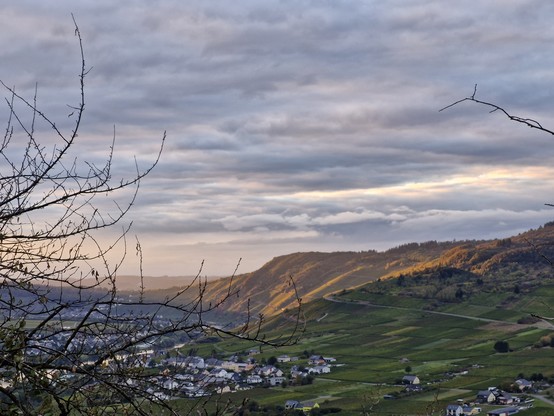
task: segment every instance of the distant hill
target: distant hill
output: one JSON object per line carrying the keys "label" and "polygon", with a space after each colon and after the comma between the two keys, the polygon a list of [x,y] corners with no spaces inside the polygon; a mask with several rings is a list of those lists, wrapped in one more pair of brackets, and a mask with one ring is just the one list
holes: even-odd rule
{"label": "distant hill", "polygon": [[[439,244],[433,242],[420,244],[410,244],[382,253],[374,251],[354,252],[339,252],[327,253],[317,252],[295,253],[274,258],[257,271],[235,277],[233,285],[240,290],[240,297],[232,299],[232,303],[226,307],[231,311],[237,312],[245,309],[248,299],[252,311],[257,313],[274,314],[294,304],[295,300],[294,288],[291,283],[292,280],[299,295],[304,302],[323,297],[331,293],[367,283],[387,274],[430,261],[454,246],[452,242]],[[211,297],[221,297],[228,287],[229,278],[218,280],[209,285],[207,295]]]}
{"label": "distant hill", "polygon": [[[499,279],[525,276],[530,279],[554,272],[549,260],[554,258],[554,223],[549,223],[536,229],[508,238],[483,241],[465,241],[410,243],[382,252],[373,251],[324,253],[320,252],[295,253],[274,258],[257,271],[228,278],[220,279],[206,284],[205,300],[214,302],[225,297],[231,283],[234,290],[238,290],[239,294],[229,299],[223,306],[225,310],[236,313],[245,311],[249,305],[251,313],[275,314],[295,303],[294,287],[304,303],[337,292],[361,286],[377,280],[402,276],[409,278],[430,270],[446,270],[442,273],[452,273],[465,276],[462,271],[468,272],[470,276]],[[156,290],[156,297],[174,292],[174,288],[166,291]]]}

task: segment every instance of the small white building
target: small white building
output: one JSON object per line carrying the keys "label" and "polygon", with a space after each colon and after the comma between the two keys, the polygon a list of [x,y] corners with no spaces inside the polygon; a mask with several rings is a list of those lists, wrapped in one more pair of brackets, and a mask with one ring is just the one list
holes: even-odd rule
{"label": "small white building", "polygon": [[275,386],[283,384],[286,380],[286,378],[282,376],[272,376],[274,377],[270,377],[268,380],[271,386]]}
{"label": "small white building", "polygon": [[174,380],[170,379],[163,381],[163,388],[167,390],[176,390],[179,388],[180,384]]}
{"label": "small white building", "polygon": [[405,384],[412,385],[416,385],[420,384],[420,379],[415,375],[405,375],[402,379],[402,383]]}
{"label": "small white building", "polygon": [[325,365],[317,365],[319,366],[314,366],[314,367],[310,369],[310,372],[318,374],[327,374],[331,372],[331,368],[329,366]]}
{"label": "small white building", "polygon": [[446,415],[449,416],[460,416],[464,414],[462,406],[457,404],[451,404],[447,406],[446,411]]}
{"label": "small white building", "polygon": [[247,378],[247,384],[259,384],[263,382],[263,378],[258,375],[249,375]]}

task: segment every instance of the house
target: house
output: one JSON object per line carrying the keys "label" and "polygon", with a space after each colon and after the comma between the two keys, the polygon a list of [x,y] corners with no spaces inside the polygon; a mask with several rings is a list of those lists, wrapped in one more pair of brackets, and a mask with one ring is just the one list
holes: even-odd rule
{"label": "house", "polygon": [[300,403],[298,401],[294,400],[287,400],[285,403],[285,410],[287,410],[296,409]]}
{"label": "house", "polygon": [[311,365],[321,365],[326,364],[326,362],[322,355],[313,355],[309,357],[308,363]]}
{"label": "house", "polygon": [[292,379],[300,377],[303,378],[307,376],[308,374],[308,373],[304,371],[300,371],[296,369],[295,370],[291,369],[290,374]]}
{"label": "house", "polygon": [[242,382],[243,377],[240,374],[236,373],[231,373],[230,378],[229,376],[229,381],[236,383],[238,383]]}
{"label": "house", "polygon": [[175,379],[180,381],[181,382],[194,380],[194,376],[191,374],[176,374],[172,377]]}
{"label": "house", "polygon": [[481,408],[479,407],[473,407],[464,405],[463,408],[463,412],[462,414],[466,416],[473,416],[478,414],[481,412]]}
{"label": "house", "polygon": [[170,379],[163,381],[163,388],[167,390],[175,390],[179,388],[179,383],[174,380]]}
{"label": "house", "polygon": [[187,397],[204,397],[209,395],[210,393],[201,388],[198,387],[194,389],[189,391],[186,393]]}
{"label": "house", "polygon": [[285,403],[285,410],[293,410],[291,409],[299,410],[303,411],[305,413],[309,413],[312,409],[316,409],[320,407],[318,403],[313,401],[299,402],[295,400],[287,400]]}
{"label": "house", "polygon": [[241,382],[235,386],[235,390],[238,391],[245,391],[253,389],[254,387],[253,385],[249,385]]}
{"label": "house", "polygon": [[237,362],[241,360],[240,359],[239,355],[235,354],[231,355],[233,356],[228,357],[227,361]]}
{"label": "house", "polygon": [[407,384],[405,387],[405,391],[408,392],[419,392],[423,390],[423,388],[421,385],[417,384]]}
{"label": "house", "polygon": [[493,403],[496,401],[496,397],[492,390],[482,390],[477,393],[476,402],[481,403]]}
{"label": "house", "polygon": [[329,366],[327,365],[323,365],[319,366],[316,366],[312,368],[319,374],[327,374],[331,372],[331,370]]}
{"label": "house", "polygon": [[203,386],[208,386],[217,384],[221,384],[224,380],[223,378],[219,378],[209,374],[203,374],[201,379],[199,380],[198,381],[198,385]]}
{"label": "house", "polygon": [[249,375],[247,378],[247,384],[259,384],[263,382],[263,379],[258,375]]}
{"label": "house", "polygon": [[214,368],[210,371],[210,375],[217,378],[221,378],[225,379],[226,378],[230,378],[230,373],[228,373],[225,369],[221,368]]}
{"label": "house", "polygon": [[414,385],[420,384],[420,379],[415,375],[406,375],[402,378],[402,382],[403,384]]}
{"label": "house", "polygon": [[280,385],[285,381],[286,381],[286,378],[281,376],[271,376],[268,380],[271,386],[275,386]]}
{"label": "house", "polygon": [[273,370],[272,376],[273,375],[280,377],[284,375],[284,372],[280,369],[276,368],[274,372]]}
{"label": "house", "polygon": [[263,376],[268,376],[272,374],[276,375],[277,376],[282,376],[283,374],[282,370],[281,370],[276,367],[271,365],[268,365],[258,369],[258,374],[262,375]]}
{"label": "house", "polygon": [[446,415],[449,416],[460,416],[464,415],[463,407],[461,405],[457,404],[451,404],[446,407]]}
{"label": "house", "polygon": [[291,360],[291,358],[287,355],[281,355],[277,357],[277,362],[280,363],[290,362]]}
{"label": "house", "polygon": [[514,397],[509,393],[502,391],[503,392],[499,392],[499,394],[496,398],[496,403],[502,405],[508,405],[514,403]]}
{"label": "house", "polygon": [[253,364],[249,363],[239,362],[229,361],[225,361],[221,363],[220,367],[229,370],[236,372],[249,371],[253,368]]}
{"label": "house", "polygon": [[166,401],[170,399],[170,396],[162,392],[156,391],[155,390],[152,394],[152,396],[160,401]]}
{"label": "house", "polygon": [[299,403],[296,408],[297,410],[301,410],[305,413],[308,413],[313,409],[319,408],[319,404],[317,402],[312,401],[308,401]]}
{"label": "house", "polygon": [[319,365],[317,366],[311,367],[306,369],[306,371],[310,374],[326,374],[331,372],[330,367],[325,365]]}
{"label": "house", "polygon": [[189,368],[198,369],[204,369],[205,367],[205,362],[203,358],[201,357],[196,357],[192,356],[194,357],[189,357],[186,359],[187,365]]}
{"label": "house", "polygon": [[216,358],[209,358],[205,360],[205,367],[221,367],[223,363],[224,362]]}
{"label": "house", "polygon": [[532,388],[533,384],[532,382],[525,379],[519,379],[515,381],[515,383],[518,387],[520,391],[522,391],[527,390]]}
{"label": "house", "polygon": [[487,416],[508,416],[513,415],[519,412],[519,409],[516,407],[508,407],[504,408],[491,410],[487,412]]}
{"label": "house", "polygon": [[188,363],[187,357],[173,357],[163,360],[164,365],[182,368],[183,368],[187,367]]}
{"label": "house", "polygon": [[225,385],[217,388],[216,389],[216,393],[219,394],[228,393],[232,392],[231,386]]}

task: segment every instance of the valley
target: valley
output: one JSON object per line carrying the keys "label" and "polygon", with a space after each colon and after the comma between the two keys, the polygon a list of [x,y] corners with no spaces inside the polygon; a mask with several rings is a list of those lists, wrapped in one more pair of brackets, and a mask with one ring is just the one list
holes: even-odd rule
{"label": "valley", "polygon": [[[256,272],[210,281],[199,278],[187,282],[189,286],[143,291],[119,291],[113,319],[131,314],[152,320],[156,328],[171,328],[175,305],[192,301],[203,304],[199,310],[209,310],[210,305],[220,305],[210,312],[199,316],[210,328],[209,333],[197,328],[186,333],[170,330],[160,337],[146,331],[138,333],[146,342],[138,343],[136,350],[122,352],[116,359],[128,363],[141,374],[140,393],[156,398],[147,409],[154,414],[161,412],[154,401],[159,399],[184,414],[201,411],[205,414],[273,415],[290,414],[319,414],[405,416],[446,414],[447,408],[460,414],[491,414],[507,405],[528,416],[554,415],[554,321],[548,318],[554,316],[554,269],[549,259],[554,258],[554,224],[549,224],[513,237],[486,241],[410,243],[384,252],[298,253],[276,258]],[[61,338],[53,327],[48,348],[62,351],[67,345],[81,352],[83,360],[97,359],[93,350],[98,342],[113,342],[93,332],[76,340]],[[97,384],[87,383],[86,387],[94,397],[90,408],[119,415],[129,405],[111,401]],[[86,317],[76,308],[68,308],[61,316],[64,328],[72,328]],[[79,298],[80,292],[66,288],[50,292],[69,301]],[[30,360],[39,360],[42,346],[30,345],[26,352]],[[55,375],[60,381],[76,377],[67,368]],[[105,306],[86,318],[92,322],[101,319]],[[37,330],[41,320],[26,322],[28,332]],[[152,302],[165,302],[164,307],[152,309]],[[105,293],[98,289],[94,294],[99,300]],[[1,381],[9,386],[9,373]],[[253,335],[257,342],[243,339]],[[250,328],[235,333],[233,328]],[[111,358],[102,363],[109,368]],[[285,344],[278,348],[267,344]]]}
{"label": "valley", "polygon": [[[276,350],[262,348],[258,361],[282,354],[297,357],[309,352],[337,358],[330,373],[317,375],[311,385],[296,385],[289,383],[284,387],[259,388],[225,397],[239,404],[245,396],[257,403],[256,410],[249,409],[252,414],[280,414],[287,401],[316,401],[320,407],[314,414],[336,411],[343,415],[443,415],[450,404],[465,403],[486,412],[492,412],[503,407],[496,403],[477,403],[478,393],[493,387],[514,397],[513,405],[519,407],[522,415],[554,415],[552,400],[554,377],[554,325],[544,317],[554,316],[554,274],[549,260],[554,227],[546,226],[509,239],[481,242],[425,243],[434,250],[426,252],[423,244],[408,245],[386,253],[388,262],[380,261],[382,274],[366,279],[366,284],[355,284],[329,292],[307,288],[301,278],[296,282],[301,298],[307,292],[309,301],[302,304],[306,330],[297,344]],[[269,339],[283,337],[291,327],[294,308],[290,307],[268,319],[263,329]],[[255,347],[233,338],[198,348],[214,351],[223,356]],[[417,388],[409,388],[401,382],[405,375],[416,375],[421,382]],[[521,391],[517,380],[529,380],[530,386]],[[279,365],[286,375],[293,364],[284,363]],[[509,346],[507,352],[499,352],[498,342]],[[309,296],[315,292],[326,294],[315,298]],[[392,252],[396,258],[390,266]],[[332,278],[333,284],[342,279]]]}
{"label": "valley", "polygon": [[[382,415],[410,415],[445,414],[446,407],[459,399],[468,403],[475,403],[478,392],[493,387],[510,391],[517,390],[515,383],[519,378],[535,379],[533,390],[524,396],[533,401],[533,407],[524,411],[526,415],[550,415],[554,409],[548,401],[554,374],[554,356],[551,345],[540,346],[541,339],[554,334],[554,329],[545,321],[518,324],[517,321],[534,313],[534,305],[543,304],[546,309],[554,302],[554,286],[545,286],[535,291],[524,294],[513,300],[509,309],[498,308],[495,303],[511,297],[511,293],[499,293],[488,299],[484,296],[454,304],[446,304],[434,311],[423,310],[423,301],[399,296],[380,297],[357,290],[306,304],[305,311],[307,322],[305,334],[297,345],[281,350],[263,351],[259,359],[285,353],[291,356],[301,356],[304,350],[335,357],[337,361],[329,374],[318,375],[311,386],[290,386],[253,390],[247,393],[271,414],[288,400],[317,400],[322,408],[340,408],[343,415],[359,415],[363,408],[373,407],[369,414]],[[231,339],[209,346],[224,355],[246,347]],[[406,391],[400,380],[407,374],[415,374],[421,381],[421,390]],[[495,351],[494,346],[498,340],[506,340],[510,346],[510,352],[502,353]],[[274,334],[285,330],[287,323],[277,318],[272,322]],[[498,409],[498,405],[480,404],[483,411]],[[291,366],[281,365],[285,370]]]}

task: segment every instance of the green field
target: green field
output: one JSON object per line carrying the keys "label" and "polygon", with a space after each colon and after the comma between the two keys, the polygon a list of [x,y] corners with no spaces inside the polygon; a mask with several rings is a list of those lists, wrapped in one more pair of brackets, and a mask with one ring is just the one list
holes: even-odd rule
{"label": "green field", "polygon": [[[239,394],[229,394],[229,399],[236,401],[246,395],[263,406],[282,406],[286,400],[316,400],[323,407],[341,408],[340,415],[360,415],[363,409],[372,408],[371,415],[400,415],[443,414],[446,405],[460,399],[474,400],[477,390],[513,383],[521,372],[528,377],[535,372],[548,377],[554,376],[554,351],[551,347],[537,348],[532,347],[542,336],[554,333],[554,328],[545,327],[544,322],[532,325],[516,323],[519,318],[532,312],[535,306],[544,312],[549,304],[554,305],[554,288],[542,288],[534,292],[512,300],[508,308],[498,307],[494,302],[505,302],[506,296],[496,293],[488,303],[483,295],[476,297],[474,302],[446,304],[432,311],[422,310],[426,302],[420,299],[406,299],[395,296],[379,296],[357,292],[349,293],[338,302],[319,300],[306,305],[304,311],[307,320],[305,333],[297,344],[279,349],[263,348],[257,359],[284,354],[300,356],[306,351],[337,358],[330,374],[317,376],[313,385],[258,389]],[[383,395],[403,391],[402,387],[394,384],[405,375],[409,365],[411,373],[418,375],[426,391],[408,395],[392,400],[385,400]],[[233,339],[208,346],[223,354],[244,350],[252,346]],[[524,410],[524,416],[554,414],[554,408],[536,399],[533,409]],[[508,353],[497,353],[493,347],[497,340],[507,340],[512,351]],[[287,326],[284,319],[272,321],[274,334],[281,334]],[[464,371],[464,375],[447,376],[446,373],[459,373]],[[287,363],[281,366],[285,371],[292,365]],[[295,364],[308,365],[305,359]]]}

